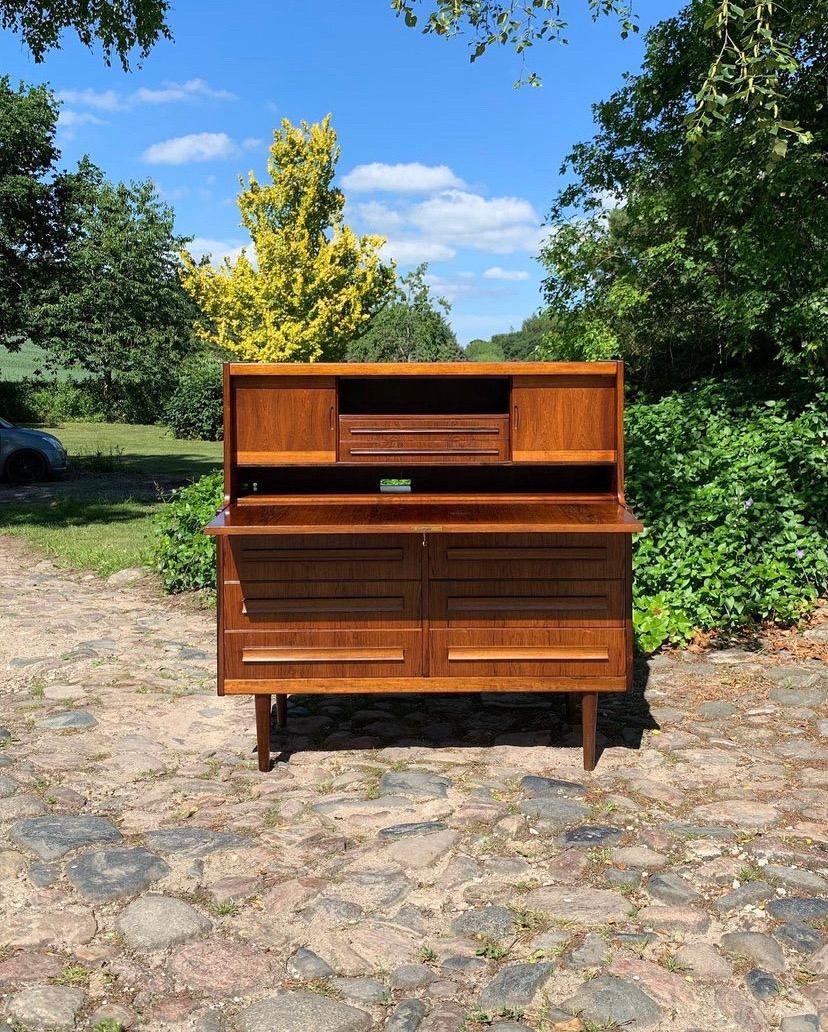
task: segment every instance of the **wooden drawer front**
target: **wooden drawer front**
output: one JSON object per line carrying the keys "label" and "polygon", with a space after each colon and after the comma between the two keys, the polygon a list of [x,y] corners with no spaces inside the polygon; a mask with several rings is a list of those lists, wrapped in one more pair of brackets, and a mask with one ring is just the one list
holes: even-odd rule
{"label": "wooden drawer front", "polygon": [[623,629],[515,629],[476,629],[430,630],[430,674],[437,676],[458,676],[597,677],[623,674],[625,667],[625,645]]}
{"label": "wooden drawer front", "polygon": [[510,535],[436,535],[429,540],[430,577],[437,579],[468,580],[496,579],[577,580],[595,579],[599,580],[620,579],[624,577],[624,543],[620,535],[602,534],[568,535],[564,534]]}
{"label": "wooden drawer front", "polygon": [[506,628],[513,627],[546,627],[581,626],[598,627],[623,626],[623,581],[564,581],[515,580],[509,581],[436,581],[431,584],[429,619],[433,628],[478,627]]}
{"label": "wooden drawer front", "polygon": [[397,461],[401,464],[468,464],[506,461],[509,456],[509,415],[481,415],[477,416],[341,416],[339,420],[339,462],[382,465]]}
{"label": "wooden drawer front", "polygon": [[421,621],[421,585],[414,581],[369,581],[365,582],[331,581],[290,582],[286,581],[246,581],[226,584],[223,598],[225,626],[229,629],[276,629],[297,625],[318,629],[363,629],[368,628],[419,629]]}
{"label": "wooden drawer front", "polygon": [[323,678],[418,676],[422,670],[422,632],[413,630],[353,631],[291,631],[282,632],[261,632],[227,631],[224,636],[225,677],[240,679]]}
{"label": "wooden drawer front", "polygon": [[225,552],[225,579],[243,581],[289,581],[293,583],[316,581],[392,581],[421,579],[421,536],[412,535],[314,536],[296,536],[245,537],[232,540]]}

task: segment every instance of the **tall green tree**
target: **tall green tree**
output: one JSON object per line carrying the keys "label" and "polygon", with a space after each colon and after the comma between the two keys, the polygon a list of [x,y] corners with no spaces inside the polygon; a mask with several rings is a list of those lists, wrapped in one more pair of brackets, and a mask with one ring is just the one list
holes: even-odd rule
{"label": "tall green tree", "polygon": [[116,56],[125,71],[129,69],[132,52],[137,48],[141,59],[146,57],[159,38],[172,39],[166,20],[170,7],[168,0],[45,0],[36,3],[31,0],[0,0],[0,27],[19,36],[37,63],[42,62],[47,52],[60,46],[60,37],[65,30],[74,29],[81,42],[90,49],[97,41],[108,66]]}
{"label": "tall green tree", "polygon": [[396,297],[375,315],[365,333],[351,343],[348,349],[348,360],[367,362],[425,362],[461,360],[465,357],[447,320],[451,307],[444,298],[434,298],[426,280],[427,264],[423,263],[401,279],[396,289]]}
{"label": "tall green tree", "polygon": [[596,136],[573,149],[563,168],[572,183],[558,195],[549,217],[553,230],[541,257],[548,271],[544,292],[557,326],[547,339],[545,357],[625,358],[641,383],[669,385],[728,368],[785,366],[821,370],[828,362],[828,197],[826,170],[828,127],[824,71],[828,54],[828,4],[823,0],[807,0],[791,6],[784,22],[785,43],[798,57],[797,67],[780,81],[779,110],[783,119],[813,126],[814,145],[792,148],[785,161],[769,163],[765,142],[755,130],[762,111],[731,113],[699,142],[687,139],[686,125],[693,108],[692,86],[713,57],[713,42],[704,29],[711,7],[705,0],[693,0],[676,17],[660,22],[648,35],[643,69],[607,100],[595,106]]}
{"label": "tall green tree", "polygon": [[54,143],[58,110],[54,95],[44,86],[12,86],[8,77],[0,77],[0,345],[15,351],[25,339],[39,340],[39,328],[33,317],[39,291],[50,282],[62,259],[75,222],[77,210],[72,200],[81,186],[81,176],[56,171],[59,153]]}
{"label": "tall green tree", "polygon": [[84,369],[101,382],[103,410],[108,417],[116,417],[119,398],[125,389],[136,388],[162,393],[176,375],[181,357],[190,349],[195,308],[179,282],[180,254],[188,239],[175,234],[173,209],[159,200],[152,182],[110,184],[94,166],[85,165],[86,188],[78,203],[78,231],[69,243],[63,267],[44,294],[36,315],[44,331],[46,345],[61,364]]}

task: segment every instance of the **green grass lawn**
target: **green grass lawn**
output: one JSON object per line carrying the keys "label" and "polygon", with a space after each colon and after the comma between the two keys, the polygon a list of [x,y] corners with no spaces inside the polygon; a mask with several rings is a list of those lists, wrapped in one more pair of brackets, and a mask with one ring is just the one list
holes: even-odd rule
{"label": "green grass lawn", "polygon": [[219,468],[222,460],[222,442],[184,441],[173,438],[165,428],[151,425],[70,422],[57,426],[39,426],[62,441],[72,461],[80,467],[99,472],[152,473],[160,475],[178,475],[196,477]]}
{"label": "green grass lawn", "polygon": [[43,502],[0,506],[0,533],[18,534],[34,547],[52,558],[61,566],[93,570],[104,577],[120,569],[144,565],[151,548],[153,517],[162,503],[148,498],[109,499],[100,496],[87,498],[62,497]]}
{"label": "green grass lawn", "polygon": [[63,566],[94,570],[104,576],[126,567],[141,566],[146,560],[152,543],[153,518],[163,503],[163,496],[175,487],[221,466],[222,443],[174,440],[162,427],[98,423],[68,423],[55,427],[42,427],[63,441],[74,469],[84,473],[19,492],[4,485],[0,488],[0,533],[16,533]]}

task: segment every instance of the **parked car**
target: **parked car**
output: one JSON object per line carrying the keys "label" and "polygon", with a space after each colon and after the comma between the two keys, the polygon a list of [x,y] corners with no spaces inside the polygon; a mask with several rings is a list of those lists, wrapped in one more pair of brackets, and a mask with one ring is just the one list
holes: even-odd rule
{"label": "parked car", "polygon": [[0,417],[0,471],[5,478],[14,483],[29,483],[62,474],[66,471],[68,464],[66,451],[60,441],[49,433],[33,429],[20,428]]}

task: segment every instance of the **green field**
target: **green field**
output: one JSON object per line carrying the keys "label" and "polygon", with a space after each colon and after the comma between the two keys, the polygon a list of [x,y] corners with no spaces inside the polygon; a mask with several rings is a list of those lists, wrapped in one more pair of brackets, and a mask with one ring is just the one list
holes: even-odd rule
{"label": "green field", "polygon": [[163,498],[176,486],[217,468],[221,463],[222,443],[174,440],[162,427],[98,423],[69,423],[55,427],[42,427],[65,443],[74,471],[63,480],[32,488],[23,499],[5,484],[0,489],[0,533],[15,533],[63,566],[94,570],[104,577],[122,568],[142,565],[146,561],[152,540],[153,518],[163,503]]}
{"label": "green field", "polygon": [[88,374],[82,370],[70,370],[62,369],[54,371],[46,369],[45,362],[47,352],[28,341],[18,352],[11,352],[0,348],[0,381],[11,382],[18,382],[22,380],[35,377],[38,372],[46,374],[50,379],[56,377],[62,380],[81,380],[86,378]]}

